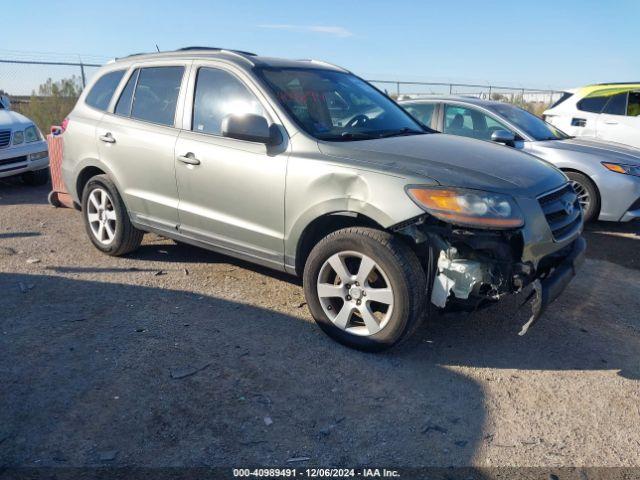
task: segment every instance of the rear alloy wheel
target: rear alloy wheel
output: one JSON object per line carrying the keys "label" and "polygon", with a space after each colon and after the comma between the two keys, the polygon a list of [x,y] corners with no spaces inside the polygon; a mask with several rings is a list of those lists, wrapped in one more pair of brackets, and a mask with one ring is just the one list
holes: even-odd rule
{"label": "rear alloy wheel", "polygon": [[362,227],[352,227],[336,231],[323,238],[312,250],[305,265],[303,280],[305,295],[312,316],[323,331],[342,344],[365,351],[380,351],[398,344],[410,336],[421,322],[424,311],[426,292],[426,278],[417,256],[402,240],[385,231]]}
{"label": "rear alloy wheel", "polygon": [[578,197],[579,202],[583,212],[584,221],[586,222],[595,219],[600,207],[600,203],[598,193],[596,188],[592,181],[586,176],[580,173],[574,172],[566,172],[572,186]]}
{"label": "rear alloy wheel", "polygon": [[103,252],[113,256],[121,256],[138,248],[142,240],[144,232],[134,227],[131,223],[125,206],[113,182],[105,175],[99,175],[90,179],[83,190],[82,201],[82,209],[87,233],[95,247]]}

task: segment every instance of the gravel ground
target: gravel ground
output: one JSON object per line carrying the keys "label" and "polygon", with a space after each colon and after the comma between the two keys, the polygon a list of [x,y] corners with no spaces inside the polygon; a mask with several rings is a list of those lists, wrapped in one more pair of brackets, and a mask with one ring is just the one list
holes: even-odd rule
{"label": "gravel ground", "polygon": [[47,188],[31,188],[0,181],[0,444],[0,471],[2,466],[208,466],[283,465],[293,457],[310,457],[297,465],[474,466],[636,466],[640,464],[640,226],[597,223],[588,228],[589,258],[569,288],[524,338],[516,334],[527,313],[516,309],[516,299],[477,314],[447,314],[430,320],[412,340],[393,352],[377,355],[354,352],[331,341],[313,325],[298,280],[209,252],[147,234],[140,250],[124,259],[100,255],[86,237],[79,213],[66,209],[54,209],[46,204]]}

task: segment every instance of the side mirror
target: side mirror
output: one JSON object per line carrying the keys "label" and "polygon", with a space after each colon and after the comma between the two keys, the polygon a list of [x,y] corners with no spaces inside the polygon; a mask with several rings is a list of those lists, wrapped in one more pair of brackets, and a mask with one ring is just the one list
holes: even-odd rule
{"label": "side mirror", "polygon": [[10,110],[11,108],[11,103],[9,97],[6,95],[1,95],[0,98],[0,103],[2,103],[5,108],[5,109]]}
{"label": "side mirror", "polygon": [[267,119],[262,116],[254,114],[231,114],[222,119],[221,130],[222,136],[225,137],[248,141],[262,143],[269,145],[274,143],[274,137],[271,132]]}
{"label": "side mirror", "polygon": [[515,134],[509,131],[503,130],[497,130],[492,133],[491,137],[491,141],[498,143],[502,143],[506,145],[513,145],[515,141]]}

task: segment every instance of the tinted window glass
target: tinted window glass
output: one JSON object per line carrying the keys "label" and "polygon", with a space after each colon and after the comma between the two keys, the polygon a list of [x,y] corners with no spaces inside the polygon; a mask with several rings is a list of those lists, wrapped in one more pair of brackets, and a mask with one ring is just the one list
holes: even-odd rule
{"label": "tinted window glass", "polygon": [[115,107],[115,112],[117,115],[130,116],[131,112],[131,108],[134,90],[138,76],[140,70],[136,69],[128,80],[126,85],[121,94]]}
{"label": "tinted window glass", "polygon": [[510,129],[496,120],[485,114],[477,110],[469,108],[450,105],[446,105],[445,110],[444,133],[462,136],[484,140],[490,140],[493,132],[499,130],[503,130],[510,131]]}
{"label": "tinted window glass", "polygon": [[640,92],[629,92],[629,98],[627,111],[627,115],[636,117],[640,115]]}
{"label": "tinted window glass", "polygon": [[262,106],[256,97],[236,77],[222,70],[209,68],[201,68],[198,72],[196,84],[193,115],[192,130],[200,132],[220,135],[222,119],[230,114],[236,114],[251,113],[266,116]]}
{"label": "tinted window glass", "polygon": [[595,96],[582,99],[577,104],[577,108],[582,111],[590,112],[595,113],[601,113],[605,105],[609,98],[604,96]]}
{"label": "tinted window glass", "polygon": [[185,67],[153,67],[141,69],[139,74],[134,96],[131,117],[159,124],[170,126],[174,124],[175,110],[183,73]]}
{"label": "tinted window glass", "polygon": [[[512,105],[506,104],[495,104],[487,108],[502,118],[514,125],[519,129],[534,139],[540,141],[546,140],[567,139],[567,135],[553,126],[545,122],[538,117],[527,111]],[[490,127],[493,125],[487,125]]]}
{"label": "tinted window glass", "polygon": [[274,93],[279,102],[301,128],[317,139],[332,141],[354,141],[398,135],[422,134],[426,132],[409,114],[386,96],[364,81],[350,74],[331,70],[295,68],[262,68],[257,71]]}
{"label": "tinted window glass", "polygon": [[615,115],[625,115],[627,110],[627,92],[615,95],[610,98],[603,111],[605,113]]}
{"label": "tinted window glass", "polygon": [[430,103],[422,103],[416,104],[407,105],[406,109],[412,116],[418,120],[423,124],[429,127],[431,126],[432,119],[436,104]]}
{"label": "tinted window glass", "polygon": [[118,70],[103,75],[94,85],[88,94],[85,101],[88,105],[101,110],[106,110],[115,91],[121,79],[124,74],[124,70]]}

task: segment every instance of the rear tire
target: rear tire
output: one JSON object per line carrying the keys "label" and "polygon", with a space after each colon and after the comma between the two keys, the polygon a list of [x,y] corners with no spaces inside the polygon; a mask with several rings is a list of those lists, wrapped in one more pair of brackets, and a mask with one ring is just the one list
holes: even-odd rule
{"label": "rear tire", "polygon": [[408,338],[416,329],[423,319],[426,301],[426,276],[415,253],[398,238],[385,231],[361,227],[352,227],[336,231],[323,238],[312,250],[306,262],[303,278],[305,296],[311,313],[319,327],[332,338],[347,346],[364,351],[381,351],[397,345]]}
{"label": "rear tire", "polygon": [[97,175],[90,179],[83,190],[82,203],[82,211],[87,233],[94,246],[102,252],[112,256],[120,256],[131,252],[137,249],[141,243],[144,233],[132,225],[125,206],[113,182],[105,175]]}
{"label": "rear tire", "polygon": [[32,171],[21,174],[22,181],[27,185],[32,186],[41,186],[47,184],[49,180],[49,170],[45,168],[40,170]]}
{"label": "rear tire", "polygon": [[597,188],[591,179],[582,173],[571,172],[565,172],[572,184],[574,189],[578,195],[580,203],[583,210],[583,216],[585,223],[596,219],[600,209],[600,200]]}

